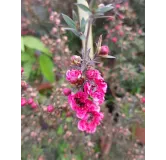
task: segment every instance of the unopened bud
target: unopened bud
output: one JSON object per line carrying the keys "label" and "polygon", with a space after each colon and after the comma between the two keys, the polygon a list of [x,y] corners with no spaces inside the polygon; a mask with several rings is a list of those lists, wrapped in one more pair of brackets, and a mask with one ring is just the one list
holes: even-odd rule
{"label": "unopened bud", "polygon": [[52,111],[53,113],[54,107],[52,105],[48,105],[50,106],[47,106],[47,112],[51,113]]}
{"label": "unopened bud", "polygon": [[110,51],[108,46],[104,45],[100,47],[99,51],[99,55],[105,56],[106,54],[107,56]]}
{"label": "unopened bud", "polygon": [[81,63],[81,57],[76,55],[73,55],[71,58],[71,64],[73,64],[77,65]]}
{"label": "unopened bud", "polygon": [[105,6],[103,3],[102,3],[98,5],[98,8],[101,8]]}
{"label": "unopened bud", "polygon": [[71,89],[67,88],[65,88],[63,89],[63,93],[65,96],[69,96],[71,93]]}

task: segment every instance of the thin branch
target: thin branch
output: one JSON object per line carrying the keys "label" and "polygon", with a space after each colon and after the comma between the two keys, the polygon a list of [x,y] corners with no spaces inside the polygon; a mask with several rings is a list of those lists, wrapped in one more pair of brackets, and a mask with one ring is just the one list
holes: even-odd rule
{"label": "thin branch", "polygon": [[87,49],[88,43],[88,42],[90,31],[92,21],[91,17],[89,17],[88,26],[88,28],[85,42],[85,52],[84,50],[85,54],[85,59],[87,59],[87,53],[88,47]]}

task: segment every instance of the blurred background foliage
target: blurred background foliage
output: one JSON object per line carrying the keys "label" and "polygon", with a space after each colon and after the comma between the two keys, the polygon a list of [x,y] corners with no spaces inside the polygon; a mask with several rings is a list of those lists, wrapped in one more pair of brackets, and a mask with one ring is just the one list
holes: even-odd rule
{"label": "blurred background foliage", "polygon": [[[28,107],[22,107],[21,111],[22,125],[21,123],[22,131],[22,160],[82,160],[86,159],[90,160],[131,160],[144,160],[144,132],[145,100],[144,96],[145,92],[145,50],[144,46],[145,26],[145,5],[144,0],[105,0],[87,1],[90,3],[94,2],[94,7],[96,7],[101,3],[107,4],[111,3],[114,5],[119,4],[122,6],[116,10],[106,14],[113,17],[113,19],[98,19],[93,26],[94,47],[101,33],[103,36],[103,43],[109,46],[112,55],[116,57],[116,60],[103,60],[97,67],[103,74],[108,84],[108,89],[106,97],[106,102],[101,109],[105,114],[105,119],[102,125],[94,135],[86,135],[78,131],[77,127],[77,123],[67,103],[67,99],[62,95],[62,89],[68,85],[65,80],[65,73],[69,65],[69,60],[71,55],[79,55],[82,45],[80,39],[71,32],[62,30],[65,24],[60,15],[62,13],[66,14],[72,18],[72,9],[78,10],[74,4],[76,0],[22,0],[22,6],[21,11],[22,15],[21,22],[21,65],[24,69],[24,73],[22,78],[22,82],[27,82],[29,91],[22,88],[22,96],[28,98],[33,96],[40,106],[36,111]],[[49,113],[45,112],[45,106],[51,103],[55,108],[54,113]],[[117,43],[111,39],[117,37]],[[57,13],[52,15],[53,11]]]}

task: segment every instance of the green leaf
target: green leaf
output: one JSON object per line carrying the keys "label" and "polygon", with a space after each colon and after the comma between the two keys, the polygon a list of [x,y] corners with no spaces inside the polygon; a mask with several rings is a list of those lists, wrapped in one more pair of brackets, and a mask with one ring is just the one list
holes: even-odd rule
{"label": "green leaf", "polygon": [[62,125],[60,125],[57,131],[58,136],[59,135],[62,135],[64,131]]}
{"label": "green leaf", "polygon": [[75,29],[71,28],[63,28],[66,30],[72,31],[76,36],[80,37],[80,36],[79,32]]}
{"label": "green leaf", "polygon": [[25,49],[24,44],[24,40],[22,36],[21,38],[21,51],[23,51],[24,53]]}
{"label": "green leaf", "polygon": [[63,18],[68,25],[70,27],[76,29],[76,27],[75,23],[71,18],[64,14],[62,14]]}
{"label": "green leaf", "polygon": [[73,9],[72,11],[72,15],[73,19],[75,22],[78,21],[79,21],[79,19],[75,11]]}
{"label": "green leaf", "polygon": [[27,80],[29,78],[32,68],[32,63],[30,62],[26,62],[28,63],[25,63],[23,67],[24,67],[24,75],[26,78]]}
{"label": "green leaf", "polygon": [[55,81],[54,72],[53,71],[54,65],[52,61],[48,56],[44,55],[40,55],[39,59],[39,63],[40,65],[41,71],[45,78],[50,82],[54,82]]}
{"label": "green leaf", "polygon": [[81,32],[85,33],[83,32],[85,32],[85,28],[87,21],[86,22],[84,18],[82,18],[80,26]]}
{"label": "green leaf", "polygon": [[46,55],[52,56],[49,51],[49,49],[44,46],[44,44],[40,41],[41,40],[37,38],[32,36],[24,36],[24,45],[32,49],[38,50],[42,52],[48,54]]}
{"label": "green leaf", "polygon": [[108,55],[104,55],[106,56],[99,55],[100,57],[105,58],[116,58],[116,57]]}
{"label": "green leaf", "polygon": [[86,12],[90,12],[91,13],[90,9],[86,6],[82,4],[76,3],[74,4],[76,5],[80,8]]}
{"label": "green leaf", "polygon": [[34,62],[35,60],[35,58],[29,54],[25,52],[21,53],[21,61],[24,62],[30,61],[28,62]]}
{"label": "green leaf", "polygon": [[113,4],[108,4],[110,5],[107,5],[103,7],[97,9],[96,12],[99,12],[104,13],[109,11],[114,8],[112,5]]}

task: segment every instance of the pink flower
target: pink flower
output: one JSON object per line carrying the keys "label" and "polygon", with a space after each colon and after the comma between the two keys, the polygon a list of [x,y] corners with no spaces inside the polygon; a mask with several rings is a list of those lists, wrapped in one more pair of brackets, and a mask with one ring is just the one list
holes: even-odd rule
{"label": "pink flower", "polygon": [[30,98],[27,103],[30,105],[34,102],[33,99],[34,98]]}
{"label": "pink flower", "polygon": [[93,83],[93,81],[89,82],[86,82],[84,85],[84,90],[87,94],[92,95],[92,93],[97,92],[101,92],[106,93],[107,85],[102,79],[95,79]]}
{"label": "pink flower", "polygon": [[90,108],[91,109],[98,111],[100,110],[100,107],[96,105],[90,100],[88,98],[88,94],[84,92],[80,91],[75,94],[72,94],[68,96],[68,101],[72,109],[72,110],[76,111],[76,114],[78,118],[82,118]]}
{"label": "pink flower", "polygon": [[[85,92],[93,98],[97,98],[99,94],[100,95],[101,93],[101,97],[104,97],[104,93],[106,93],[107,87],[107,83],[105,83],[103,79],[95,79],[95,80],[90,82],[86,82],[84,85],[84,92]],[[102,102],[104,100],[98,100]],[[98,94],[95,92],[99,92]],[[99,99],[104,99],[102,98],[101,98]]]}
{"label": "pink flower", "polygon": [[53,112],[54,108],[52,105],[48,105],[47,108],[47,112],[51,112],[49,113]]}
{"label": "pink flower", "polygon": [[34,101],[31,105],[31,108],[36,109],[37,107],[37,105]]}
{"label": "pink flower", "polygon": [[111,39],[113,43],[116,43],[117,42],[117,38],[115,37],[114,37]]}
{"label": "pink flower", "polygon": [[82,131],[86,131],[88,133],[94,133],[96,130],[96,126],[97,128],[98,124],[99,126],[101,121],[104,117],[103,113],[95,111],[96,110],[89,110],[84,116],[78,123],[78,129]]}
{"label": "pink flower", "polygon": [[72,70],[68,70],[66,73],[66,80],[73,84],[75,84],[81,79],[82,75],[82,71],[81,70],[77,70],[73,69]]}
{"label": "pink flower", "polygon": [[63,89],[63,93],[65,96],[69,96],[71,93],[71,89],[67,88],[65,88]]}
{"label": "pink flower", "polygon": [[100,106],[99,106],[95,104],[90,100],[87,100],[86,103],[86,109],[84,110],[77,110],[76,112],[76,116],[81,119],[84,117],[88,110],[93,110],[97,112],[101,111],[100,110]]}
{"label": "pink flower", "polygon": [[90,69],[86,71],[86,76],[89,80],[98,79],[102,79],[101,74],[98,70],[94,69]]}
{"label": "pink flower", "polygon": [[101,92],[106,93],[107,87],[107,83],[102,79],[95,79],[95,82],[98,87],[98,91]]}
{"label": "pink flower", "polygon": [[104,102],[105,98],[104,99],[105,94],[103,92],[97,91],[93,93],[91,93],[91,97],[93,98],[93,102],[97,105],[100,105]]}
{"label": "pink flower", "polygon": [[77,112],[82,112],[83,115],[87,110],[87,104],[86,106],[87,102],[88,94],[84,93],[86,92],[79,91],[75,94],[72,94],[68,96],[68,101],[72,109],[73,110]]}
{"label": "pink flower", "polygon": [[108,46],[104,45],[102,46],[101,46],[100,50],[99,55],[108,55],[108,54],[110,51]]}
{"label": "pink flower", "polygon": [[21,98],[21,107],[25,106],[27,103],[27,102],[26,98],[22,97]]}

